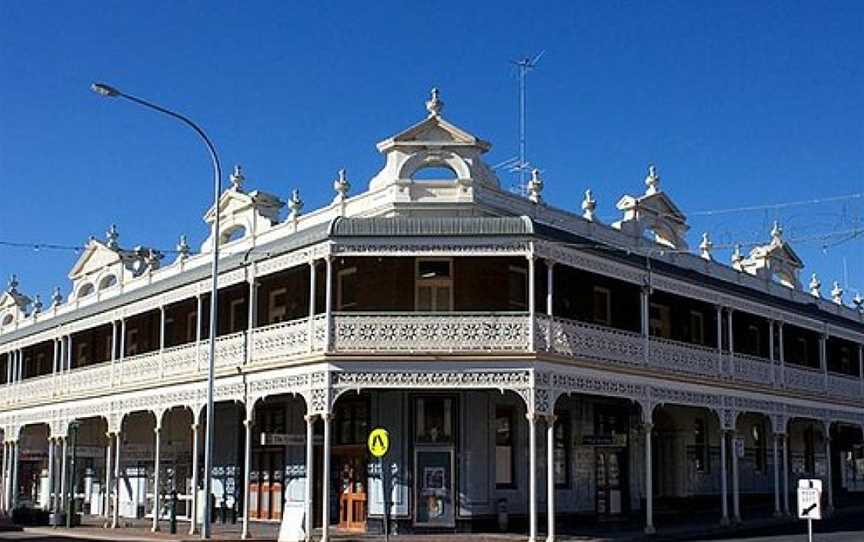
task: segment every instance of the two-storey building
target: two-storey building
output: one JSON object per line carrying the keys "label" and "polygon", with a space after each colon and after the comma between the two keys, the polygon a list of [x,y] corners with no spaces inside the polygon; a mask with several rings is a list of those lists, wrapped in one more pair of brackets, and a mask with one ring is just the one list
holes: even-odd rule
{"label": "two-storey building", "polygon": [[[483,157],[491,145],[443,119],[439,94],[433,91],[424,120],[377,145],[386,163],[364,191],[353,196],[344,170],[333,183],[333,202],[306,214],[296,190],[285,204],[275,195],[249,190],[238,167],[218,206],[204,215],[212,233],[194,255],[182,237],[171,262],[149,247],[123,248],[113,226],[104,241],[91,239],[68,275],[73,287],[65,298],[58,289],[47,305],[24,294],[14,278],[0,300],[0,427],[3,437],[2,506],[62,507],[73,479],[78,507],[116,526],[124,518],[165,517],[166,494],[176,487],[192,533],[200,516],[210,283],[210,250],[217,237],[222,244],[216,364],[214,492],[216,510],[240,514],[247,536],[252,522],[279,520],[286,510],[308,529],[381,530],[386,505],[394,528],[399,531],[507,529],[553,540],[556,526],[569,531],[589,522],[636,518],[652,533],[656,516],[686,498],[690,510],[702,505],[724,523],[743,521],[763,508],[788,516],[798,477],[822,477],[829,509],[864,495],[864,378],[862,374],[864,315],[843,303],[842,291],[824,300],[815,281],[805,291],[799,277],[803,264],[776,225],[764,244],[734,255],[731,265],[715,261],[707,234],[694,252],[686,246],[687,221],[650,167],[643,193],[619,199],[620,221],[601,223],[590,190],[577,214],[543,201],[543,181],[535,171],[526,197],[504,190]],[[390,450],[380,465],[365,451],[368,432],[378,425],[390,433]],[[74,476],[68,469],[73,432],[78,467]]]}

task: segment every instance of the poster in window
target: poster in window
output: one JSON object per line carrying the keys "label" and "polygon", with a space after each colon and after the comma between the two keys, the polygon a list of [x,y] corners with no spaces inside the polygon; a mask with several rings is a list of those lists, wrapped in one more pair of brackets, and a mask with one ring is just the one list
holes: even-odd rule
{"label": "poster in window", "polygon": [[427,526],[455,526],[455,516],[453,478],[453,450],[449,447],[445,449],[440,448],[432,449],[416,449],[415,454],[415,463],[417,467],[418,476],[415,482],[416,508],[415,524]]}

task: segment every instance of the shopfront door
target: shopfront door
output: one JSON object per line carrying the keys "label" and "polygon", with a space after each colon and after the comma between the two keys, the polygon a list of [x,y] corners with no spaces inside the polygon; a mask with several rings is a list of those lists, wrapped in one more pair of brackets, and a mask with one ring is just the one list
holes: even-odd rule
{"label": "shopfront door", "polygon": [[625,465],[625,448],[595,448],[596,483],[596,508],[598,516],[602,518],[613,518],[624,513],[626,475],[624,471]]}
{"label": "shopfront door", "polygon": [[367,463],[364,449],[360,446],[347,446],[339,448],[334,448],[334,462],[340,474],[339,517],[339,529],[352,532],[365,532],[367,527]]}

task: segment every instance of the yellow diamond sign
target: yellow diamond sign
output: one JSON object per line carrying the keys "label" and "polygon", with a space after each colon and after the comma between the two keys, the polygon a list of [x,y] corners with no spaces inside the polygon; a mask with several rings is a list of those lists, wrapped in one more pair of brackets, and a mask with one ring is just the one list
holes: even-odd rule
{"label": "yellow diamond sign", "polygon": [[370,433],[368,439],[368,447],[371,454],[375,457],[379,458],[384,456],[387,452],[389,448],[389,434],[385,428],[375,428]]}

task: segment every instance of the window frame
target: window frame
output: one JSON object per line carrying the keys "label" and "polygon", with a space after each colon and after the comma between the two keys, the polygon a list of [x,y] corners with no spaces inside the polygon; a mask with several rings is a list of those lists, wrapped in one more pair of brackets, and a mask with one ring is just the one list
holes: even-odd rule
{"label": "window frame", "polygon": [[348,268],[338,270],[336,274],[337,282],[336,311],[342,311],[356,307],[358,304],[356,300],[349,304],[344,303],[344,288],[343,281],[346,276],[358,274],[356,265]]}
{"label": "window frame", "polygon": [[[612,327],[612,293],[610,288],[602,286],[594,285],[592,289],[592,313],[591,320],[594,324],[601,325],[608,327]],[[605,318],[598,318],[597,309],[597,295],[599,294],[605,296]]]}
{"label": "window frame", "polygon": [[[415,258],[414,275],[414,304],[416,312],[452,312],[454,309],[454,285],[455,281],[453,259],[452,257],[425,257],[423,258]],[[445,278],[422,278],[420,275],[420,265],[424,262],[447,262],[449,267],[449,276]],[[430,310],[426,311],[421,311],[420,306],[420,289],[425,287],[432,288],[432,295],[430,299],[432,306]],[[442,310],[437,305],[438,296],[434,294],[441,288],[448,288],[448,308]]]}
{"label": "window frame", "polygon": [[[498,452],[499,448],[509,448],[510,467],[509,471],[509,482],[499,482],[498,473],[497,467],[495,473],[495,483],[496,489],[517,489],[516,466],[516,422],[515,409],[512,405],[502,404],[495,405],[495,451],[496,465],[498,461]],[[499,444],[498,439],[498,419],[506,418],[508,421],[508,440],[507,444]]]}
{"label": "window frame", "polygon": [[[690,312],[690,339],[692,344],[705,345],[705,316],[702,311],[691,309]],[[698,326],[694,324],[697,319],[698,321]],[[698,328],[698,340],[696,331]]]}
{"label": "window frame", "polygon": [[[528,268],[510,264],[508,267],[508,309],[519,312],[526,312],[529,310],[528,289]],[[517,302],[511,297],[510,282],[512,276],[518,274],[522,282],[525,286],[523,293],[524,295],[524,301]]]}
{"label": "window frame", "polygon": [[[286,317],[288,312],[287,297],[287,287],[272,288],[268,293],[267,318],[267,324],[274,324],[286,321]],[[285,303],[277,306],[274,300],[279,295],[285,295]]]}

